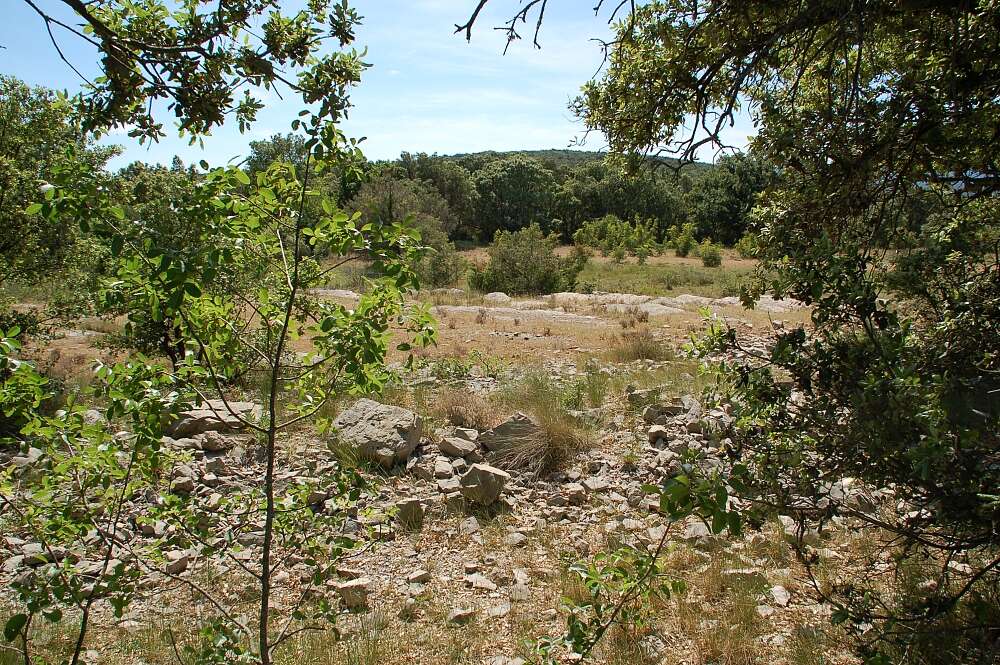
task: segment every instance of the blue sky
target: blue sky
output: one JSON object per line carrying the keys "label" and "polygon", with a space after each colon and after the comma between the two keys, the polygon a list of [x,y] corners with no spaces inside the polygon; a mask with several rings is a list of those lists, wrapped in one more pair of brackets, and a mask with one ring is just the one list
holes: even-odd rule
{"label": "blue sky", "polygon": [[[464,23],[475,0],[356,0],[353,4],[365,18],[358,32],[357,46],[369,48],[366,61],[373,65],[351,97],[355,106],[343,128],[350,136],[365,137],[364,150],[369,159],[394,158],[402,151],[447,154],[485,150],[567,148],[584,130],[568,109],[568,103],[600,65],[602,54],[593,38],[609,35],[606,17],[594,17],[591,1],[557,0],[549,4],[541,37],[542,50],[532,48],[529,32],[503,56],[504,35],[491,29],[520,4],[512,0],[494,0],[481,17],[471,43],[453,32],[455,23]],[[5,14],[0,26],[0,70],[30,83],[75,91],[80,79],[62,62],[49,41],[42,20],[21,0],[3,0]],[[170,136],[149,147],[139,146],[122,132],[109,139],[127,148],[114,166],[134,160],[168,163],[175,153],[188,162],[206,159],[214,165],[247,153],[247,142],[287,131],[300,106],[292,95],[283,101],[272,95],[251,131],[241,135],[235,127],[222,128],[206,139],[204,150]],[[94,51],[70,34],[59,39],[67,55],[87,77],[98,71]],[[35,0],[38,5],[58,16],[72,18],[56,0]],[[587,138],[586,149],[604,149],[605,140],[594,133]],[[744,125],[734,132],[740,144],[749,131]]]}

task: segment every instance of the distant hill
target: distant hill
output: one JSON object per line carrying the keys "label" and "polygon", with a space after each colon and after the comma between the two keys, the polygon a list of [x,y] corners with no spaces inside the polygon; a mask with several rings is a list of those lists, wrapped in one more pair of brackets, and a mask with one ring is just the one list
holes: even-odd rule
{"label": "distant hill", "polygon": [[[570,169],[582,164],[603,161],[609,153],[602,151],[596,151],[565,149],[545,149],[543,150],[485,151],[470,153],[461,153],[449,155],[434,155],[439,158],[449,159],[468,164],[481,163],[499,158],[521,155],[535,159],[543,163],[550,168],[561,170]],[[711,168],[712,164],[701,162],[696,162],[687,166],[685,170],[694,170],[699,171]],[[669,164],[676,164],[678,160],[671,158],[656,158],[650,157],[648,161],[657,161]]]}

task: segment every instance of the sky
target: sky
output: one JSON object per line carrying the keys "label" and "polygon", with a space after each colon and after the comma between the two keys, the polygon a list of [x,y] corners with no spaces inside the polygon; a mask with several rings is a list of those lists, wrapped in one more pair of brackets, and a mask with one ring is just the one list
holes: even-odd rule
{"label": "sky", "polygon": [[[521,4],[516,0],[493,0],[481,16],[470,43],[454,32],[454,25],[466,22],[475,0],[355,0],[352,4],[364,18],[358,30],[356,47],[368,49],[365,61],[372,65],[352,94],[353,109],[342,127],[350,137],[365,137],[362,147],[369,160],[397,158],[401,151],[449,154],[494,150],[565,149],[584,137],[584,126],[569,112],[569,102],[602,65],[602,51],[593,39],[610,36],[607,13],[595,17],[590,0],[553,0],[547,8],[538,50],[531,45],[531,27],[521,32],[526,36],[503,54],[505,35],[493,29]],[[170,135],[153,145],[141,146],[121,129],[107,139],[124,147],[124,154],[111,164],[119,167],[134,160],[167,164],[177,154],[188,164],[203,159],[216,165],[247,154],[248,142],[287,132],[301,105],[293,94],[283,100],[270,93],[255,125],[244,135],[233,125],[216,130],[200,148]],[[38,15],[22,0],[0,0],[4,10],[0,28],[0,71],[31,84],[76,91],[81,79],[59,58]],[[94,50],[73,35],[56,33],[61,49],[86,77],[99,72]],[[58,17],[77,22],[58,0],[34,0],[40,7]],[[583,148],[600,151],[607,146],[603,136],[590,133]],[[752,131],[744,120],[731,132],[737,145]]]}

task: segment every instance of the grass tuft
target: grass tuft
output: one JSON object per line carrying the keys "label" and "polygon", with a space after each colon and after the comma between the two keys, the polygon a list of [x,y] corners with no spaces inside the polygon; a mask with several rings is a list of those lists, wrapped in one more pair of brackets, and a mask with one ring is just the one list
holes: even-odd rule
{"label": "grass tuft", "polygon": [[649,330],[643,329],[632,332],[624,332],[613,340],[608,352],[609,358],[616,362],[630,362],[640,360],[649,360],[660,361],[671,360],[673,356],[673,351],[655,338]]}
{"label": "grass tuft", "polygon": [[467,390],[452,388],[441,391],[435,399],[433,409],[435,414],[455,426],[472,428],[481,431],[488,430],[497,423],[499,414],[495,406],[482,397]]}

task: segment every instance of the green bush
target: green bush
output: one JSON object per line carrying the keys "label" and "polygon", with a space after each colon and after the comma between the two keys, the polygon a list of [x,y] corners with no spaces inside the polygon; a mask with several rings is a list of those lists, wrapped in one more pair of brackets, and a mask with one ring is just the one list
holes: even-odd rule
{"label": "green bush", "polygon": [[693,223],[686,223],[682,225],[675,225],[671,227],[668,234],[672,245],[674,247],[676,256],[681,257],[686,257],[696,247],[696,243],[694,235],[695,227]]}
{"label": "green bush", "polygon": [[429,287],[440,287],[452,284],[461,278],[468,269],[468,264],[458,253],[453,243],[449,241],[447,235],[438,227],[423,227],[421,231],[421,242],[429,248],[416,267],[416,272],[422,286]]}
{"label": "green bush", "polygon": [[587,262],[589,253],[577,246],[572,255],[562,260],[553,252],[559,241],[555,235],[545,236],[536,224],[517,231],[498,231],[488,251],[490,259],[488,265],[482,269],[474,268],[468,281],[473,288],[483,292],[501,291],[511,294],[539,294],[573,290],[576,278]]}
{"label": "green bush", "polygon": [[623,261],[625,254],[638,256],[642,253],[648,256],[651,250],[655,248],[657,237],[655,220],[643,220],[637,216],[632,222],[624,221],[612,213],[601,218],[585,222],[573,235],[574,244],[597,248],[606,256],[610,255],[620,262],[617,257],[621,256]]}
{"label": "green bush", "polygon": [[736,243],[734,247],[738,253],[740,257],[746,259],[755,258],[758,250],[758,245],[759,239],[755,234],[747,233]]}
{"label": "green bush", "polygon": [[722,263],[722,256],[720,248],[712,243],[710,239],[705,239],[698,248],[698,253],[702,260],[704,267],[720,267]]}

